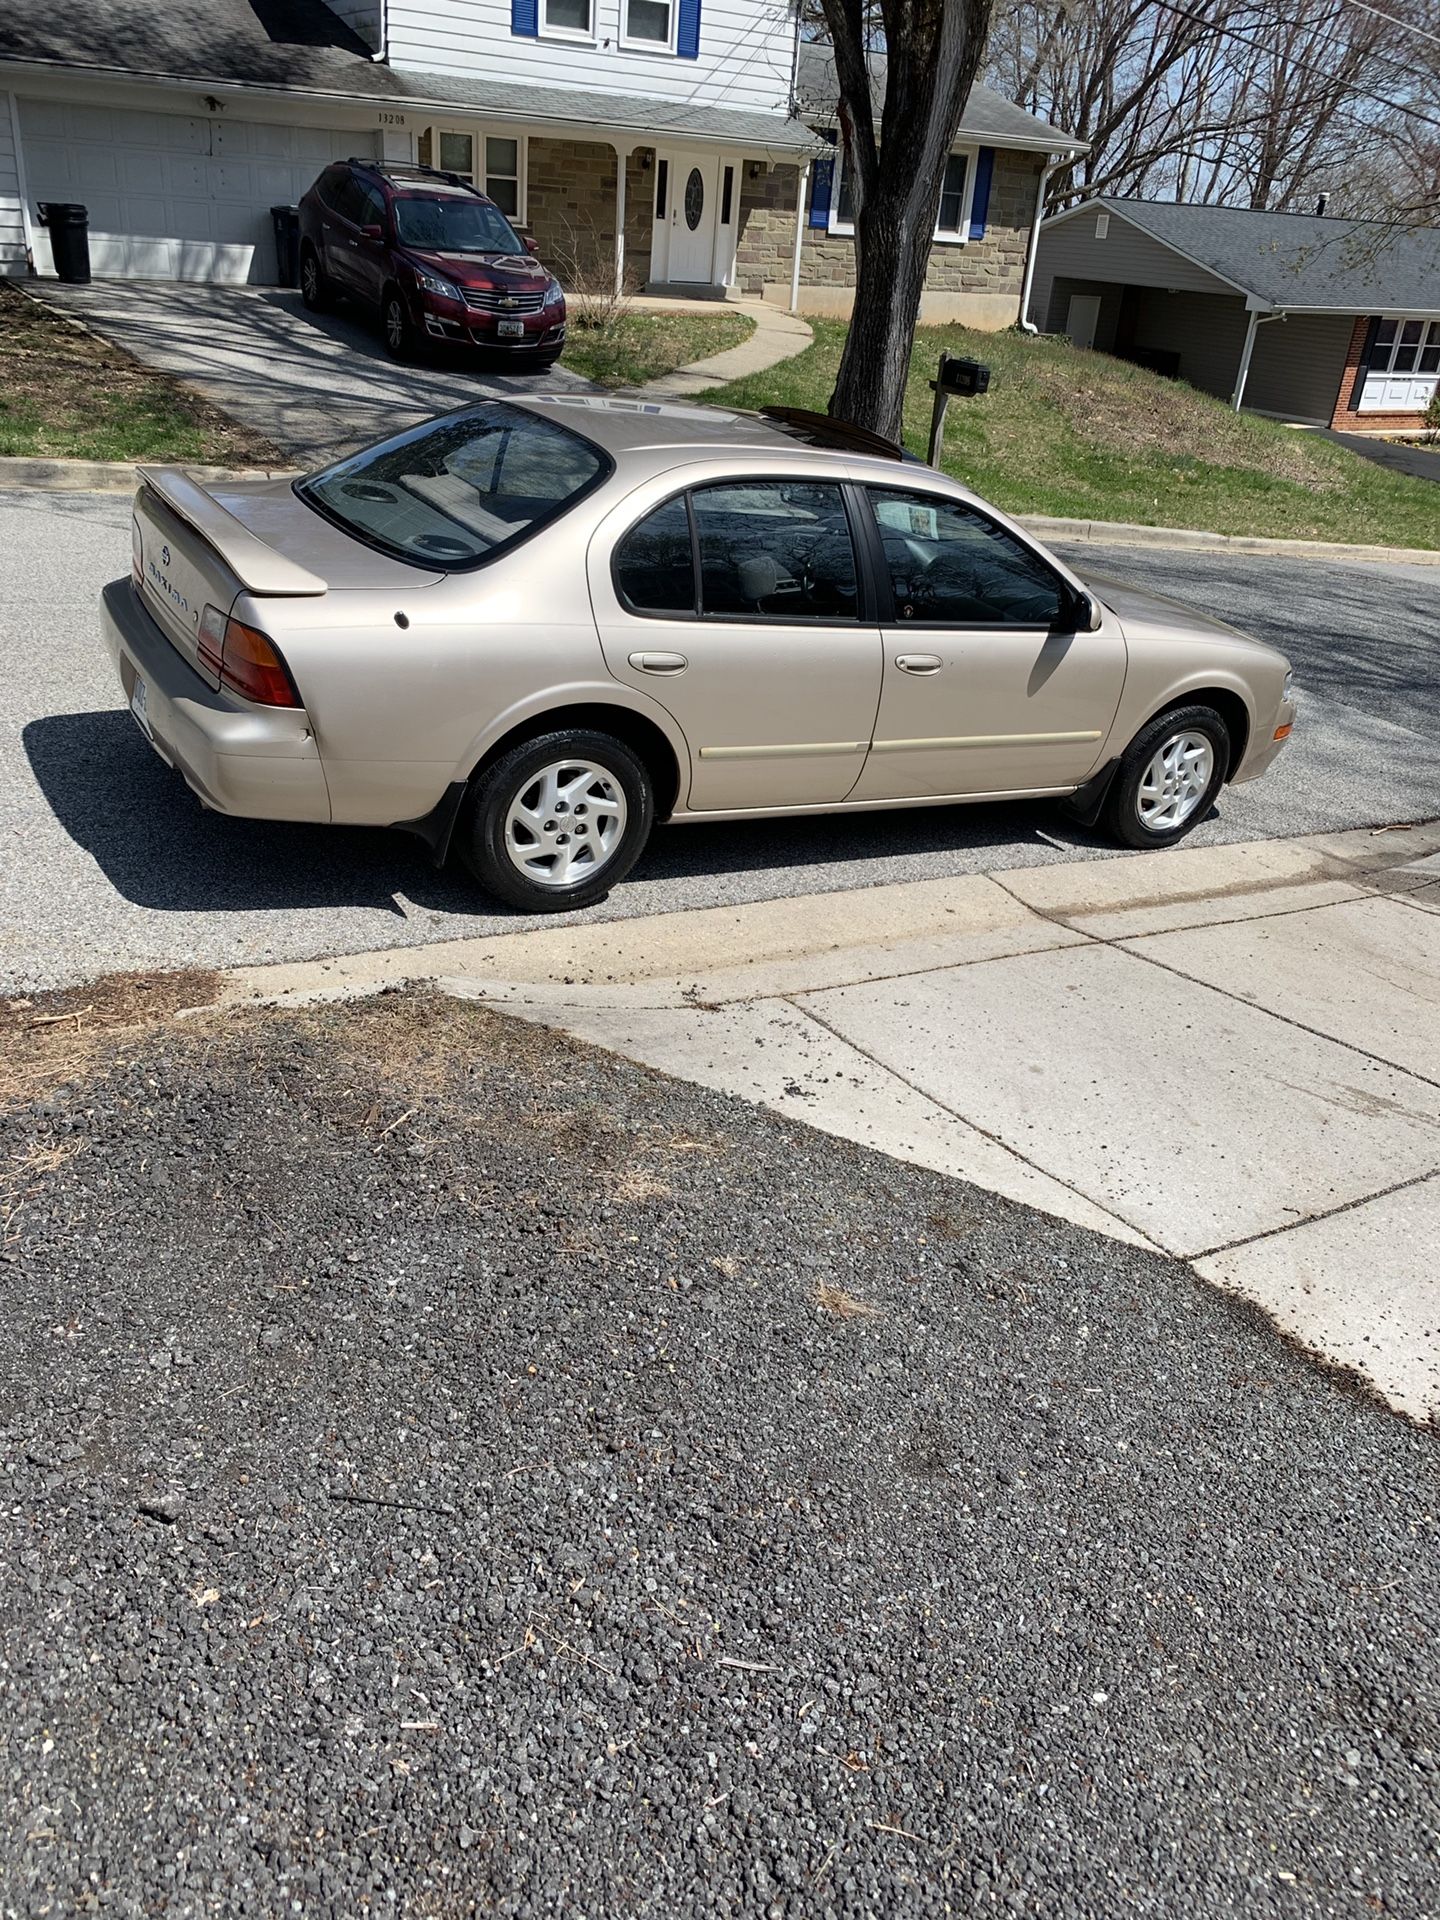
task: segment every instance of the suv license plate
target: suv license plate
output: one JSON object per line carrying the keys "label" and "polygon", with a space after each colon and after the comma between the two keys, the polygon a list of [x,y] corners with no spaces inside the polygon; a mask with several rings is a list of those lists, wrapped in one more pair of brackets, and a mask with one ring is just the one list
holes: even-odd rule
{"label": "suv license plate", "polygon": [[516,319],[500,319],[497,323],[497,336],[502,339],[519,339],[524,337],[525,331],[525,326],[523,321]]}
{"label": "suv license plate", "polygon": [[148,716],[146,683],[138,674],[134,681],[130,702],[130,708],[133,716],[147,739],[154,739]]}

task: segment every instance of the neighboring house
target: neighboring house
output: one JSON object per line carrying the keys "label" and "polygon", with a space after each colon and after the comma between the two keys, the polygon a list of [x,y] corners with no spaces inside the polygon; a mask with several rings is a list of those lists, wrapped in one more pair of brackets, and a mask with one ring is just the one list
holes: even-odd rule
{"label": "neighboring house", "polygon": [[1046,331],[1066,333],[1078,343],[1146,364],[1241,405],[1289,420],[1362,432],[1395,432],[1418,427],[1440,383],[1440,230],[1298,215],[1100,197],[1046,221],[1041,231],[1030,314]]}
{"label": "neighboring house", "polygon": [[[747,292],[822,313],[847,310],[854,276],[843,160],[834,152],[833,93],[823,53],[797,45],[794,16],[783,0],[331,0],[90,0],[82,9],[47,0],[4,0],[0,10],[0,272],[53,271],[39,203],[70,200],[87,205],[96,275],[261,284],[277,278],[269,207],[294,202],[328,161],[349,155],[419,161],[473,177],[528,232],[557,271],[680,291]],[[998,326],[1016,321],[1046,156],[1077,150],[1068,138],[977,87],[948,174],[926,298],[926,314]]]}

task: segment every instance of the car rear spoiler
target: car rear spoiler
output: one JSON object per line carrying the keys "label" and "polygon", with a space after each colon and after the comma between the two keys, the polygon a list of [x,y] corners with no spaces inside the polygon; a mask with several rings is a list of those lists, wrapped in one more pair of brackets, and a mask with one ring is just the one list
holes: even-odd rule
{"label": "car rear spoiler", "polygon": [[261,596],[318,596],[328,591],[326,582],[260,539],[185,471],[176,467],[143,467],[139,469],[140,480],[162,499],[168,508],[200,534],[218,552],[239,581],[248,591]]}

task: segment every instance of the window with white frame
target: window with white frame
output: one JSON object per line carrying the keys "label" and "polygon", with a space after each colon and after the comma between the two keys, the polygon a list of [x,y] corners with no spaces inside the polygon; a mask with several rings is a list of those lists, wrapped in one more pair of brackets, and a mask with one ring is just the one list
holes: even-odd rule
{"label": "window with white frame", "polygon": [[1382,317],[1377,321],[1358,406],[1359,411],[1422,412],[1440,386],[1440,319]]}
{"label": "window with white frame", "polygon": [[[954,151],[948,156],[934,236],[937,242],[963,243],[968,240],[973,196],[974,150]],[[836,145],[828,230],[833,234],[849,235],[854,233],[854,200],[851,170],[846,166],[843,145]]]}
{"label": "window with white frame", "polygon": [[593,21],[593,0],[540,0],[540,31],[552,36],[590,39],[594,38]]}
{"label": "window with white frame", "polygon": [[522,222],[525,216],[525,140],[522,135],[492,135],[475,128],[428,127],[422,130],[417,141],[417,159],[420,165],[432,166],[470,181],[482,189],[510,219]]}
{"label": "window with white frame", "polygon": [[655,51],[673,51],[676,7],[673,0],[622,0],[623,16],[622,45]]}

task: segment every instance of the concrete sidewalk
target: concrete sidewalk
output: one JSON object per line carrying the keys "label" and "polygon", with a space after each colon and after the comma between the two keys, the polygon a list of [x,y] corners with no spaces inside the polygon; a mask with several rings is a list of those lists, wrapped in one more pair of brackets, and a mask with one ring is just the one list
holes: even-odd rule
{"label": "concrete sidewalk", "polygon": [[1106,1234],[1191,1259],[1204,1277],[1257,1303],[1290,1336],[1361,1377],[1414,1418],[1440,1413],[1440,823],[1018,870],[615,923],[598,923],[231,975],[231,997],[329,997],[421,977],[892,1154],[946,1172]]}

